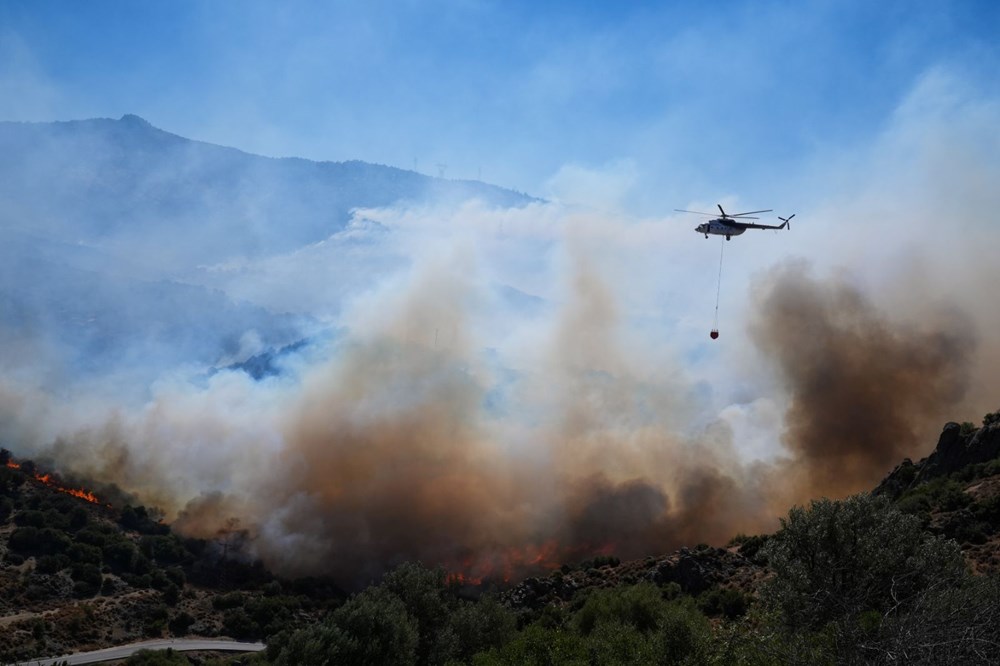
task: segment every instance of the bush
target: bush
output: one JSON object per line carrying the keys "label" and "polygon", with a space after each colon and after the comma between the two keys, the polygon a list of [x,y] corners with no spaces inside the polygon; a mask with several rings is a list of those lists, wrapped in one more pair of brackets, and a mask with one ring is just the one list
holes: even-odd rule
{"label": "bush", "polygon": [[108,540],[108,536],[92,525],[88,525],[77,532],[74,536],[74,541],[80,543],[94,546],[103,550]]}
{"label": "bush", "polygon": [[749,605],[749,597],[738,590],[726,588],[716,588],[702,594],[698,599],[698,608],[706,615],[710,617],[724,616],[728,619],[732,620],[744,615]]}
{"label": "bush", "polygon": [[534,624],[519,633],[515,639],[500,648],[475,655],[472,662],[474,666],[497,666],[506,665],[545,666],[561,664],[578,664],[582,666],[591,662],[587,642],[577,634],[564,630],[543,628]]}
{"label": "bush", "polygon": [[689,597],[669,604],[661,620],[660,627],[655,637],[656,652],[658,656],[658,663],[683,663],[687,661],[700,661],[693,658],[706,651],[711,637],[709,622],[694,606]]}
{"label": "bush", "polygon": [[597,627],[586,643],[590,663],[599,664],[640,664],[677,663],[677,661],[662,661],[658,659],[656,644],[653,638],[639,631],[633,626],[616,622],[607,622]]}
{"label": "bush", "polygon": [[74,581],[85,581],[92,584],[95,590],[99,589],[103,580],[100,568],[93,564],[81,563],[73,564],[71,575]]}
{"label": "bush", "polygon": [[259,637],[261,631],[259,625],[251,619],[243,608],[235,608],[225,612],[223,618],[223,631],[230,636],[237,639],[251,639]]}
{"label": "bush", "polygon": [[250,618],[259,626],[261,635],[266,637],[287,629],[292,629],[295,622],[294,611],[302,607],[298,598],[285,596],[279,597],[275,596],[248,600],[245,605],[245,609]]}
{"label": "bush", "polygon": [[450,616],[446,630],[455,637],[456,651],[451,657],[466,664],[476,653],[502,647],[515,636],[516,622],[513,613],[503,606],[492,596],[484,596],[477,602],[463,602]]}
{"label": "bush", "polygon": [[101,564],[103,559],[101,549],[95,546],[83,543],[73,543],[68,550],[66,554],[69,559],[76,563],[85,563],[97,565]]}
{"label": "bush", "polygon": [[726,546],[738,546],[739,552],[742,556],[753,561],[769,538],[769,535],[756,535],[748,536],[744,534],[739,534],[730,541]]}
{"label": "bush", "polygon": [[187,634],[189,629],[195,622],[195,618],[188,613],[182,611],[169,621],[168,627],[171,633],[176,636],[182,636]]}
{"label": "bush", "polygon": [[630,587],[594,590],[588,597],[574,619],[574,625],[582,635],[587,636],[603,623],[614,622],[631,626],[641,633],[649,633],[657,628],[666,609],[667,603],[656,586],[648,582]]}
{"label": "bush", "polygon": [[267,657],[276,666],[298,666],[304,664],[389,664],[404,666],[416,664],[419,636],[416,621],[408,615],[402,601],[394,594],[381,587],[372,587],[354,597],[332,614],[328,622],[311,626],[291,634],[280,634],[269,642]]}
{"label": "bush", "polygon": [[25,554],[44,555],[54,555],[64,553],[70,546],[72,542],[65,534],[60,531],[49,528],[40,529],[33,526],[17,527],[11,534],[8,541],[8,545],[11,549]]}
{"label": "bush", "polygon": [[85,527],[89,521],[89,514],[84,508],[77,506],[70,511],[68,518],[68,526],[71,531],[76,531]]}
{"label": "bush", "polygon": [[129,572],[133,571],[134,564],[138,555],[138,552],[133,544],[129,540],[122,538],[113,540],[109,540],[104,544],[102,548],[104,560],[115,572]]}
{"label": "bush", "polygon": [[899,655],[898,663],[947,664],[1000,663],[1000,580],[995,576],[975,576],[967,579],[963,585],[955,586],[944,582],[933,585],[919,595],[905,612],[891,615],[876,640],[872,640],[866,647],[868,661],[888,662],[891,655]]}
{"label": "bush", "polygon": [[139,546],[140,551],[149,559],[162,566],[181,564],[188,558],[188,553],[179,539],[173,535],[153,535],[141,537]]}
{"label": "bush", "polygon": [[400,600],[409,616],[416,622],[418,633],[417,659],[420,664],[429,663],[433,655],[447,659],[441,652],[448,652],[436,644],[451,611],[446,593],[448,589],[446,573],[442,568],[428,569],[418,564],[408,563],[400,566],[386,575],[380,586]]}
{"label": "bush", "polygon": [[169,614],[166,605],[159,605],[149,608],[145,613],[143,629],[144,634],[151,637],[161,636],[167,625]]}
{"label": "bush", "polygon": [[779,530],[763,549],[776,576],[764,589],[763,599],[779,608],[789,628],[803,627],[817,629],[836,619],[870,610],[883,611],[914,596],[934,581],[960,581],[966,572],[960,549],[955,543],[931,536],[922,530],[919,520],[895,509],[885,499],[863,494],[842,501],[820,500],[812,502],[809,509],[793,508]]}
{"label": "bush", "polygon": [[180,589],[172,583],[168,583],[166,587],[161,590],[161,597],[164,603],[172,607],[176,605],[180,598]]}
{"label": "bush", "polygon": [[90,598],[96,595],[100,589],[100,585],[95,585],[91,580],[81,580],[75,582],[73,586],[73,595],[78,598]]}
{"label": "bush", "polygon": [[212,607],[217,610],[224,610],[237,608],[243,606],[245,602],[245,596],[239,592],[234,592],[226,594],[219,595],[212,598]]}
{"label": "bush", "polygon": [[26,510],[18,513],[14,519],[14,524],[20,527],[24,527],[28,526],[40,529],[46,527],[46,516],[44,512],[36,510]]}
{"label": "bush", "polygon": [[61,570],[70,566],[71,562],[66,556],[62,555],[55,556],[49,555],[38,557],[36,561],[35,572],[43,574],[53,574]]}

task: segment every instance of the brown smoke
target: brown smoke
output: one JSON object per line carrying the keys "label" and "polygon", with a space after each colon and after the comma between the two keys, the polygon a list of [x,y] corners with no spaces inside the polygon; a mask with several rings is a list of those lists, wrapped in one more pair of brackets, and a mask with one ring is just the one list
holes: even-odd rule
{"label": "brown smoke", "polygon": [[788,467],[801,485],[799,497],[840,496],[871,488],[900,458],[925,452],[934,432],[955,410],[966,393],[976,346],[969,319],[954,311],[937,318],[937,325],[929,329],[889,321],[857,288],[836,279],[821,282],[812,277],[803,264],[791,263],[774,268],[755,298],[756,310],[751,325],[752,338],[772,364],[789,399],[783,442],[792,457]]}
{"label": "brown smoke", "polygon": [[[462,349],[439,349],[409,334],[421,328],[408,320],[420,308],[402,308],[371,335],[346,342],[334,360],[308,377],[297,405],[285,418],[285,446],[269,479],[248,502],[257,553],[284,573],[332,573],[347,585],[366,583],[394,565],[411,559],[446,566],[471,578],[508,577],[602,553],[636,557],[702,541],[722,542],[737,531],[769,528],[773,521],[754,475],[743,471],[725,431],[694,439],[677,434],[688,403],[677,382],[641,367],[641,357],[623,347],[613,295],[584,261],[579,263],[562,316],[534,362],[534,370],[517,383],[507,415],[490,414],[483,402],[493,377]],[[237,507],[212,495],[186,508],[182,523],[191,531],[218,510]],[[461,340],[468,324],[459,317],[453,323]],[[445,282],[431,280],[439,294]]]}
{"label": "brown smoke", "polygon": [[[38,421],[71,423],[47,446],[57,459],[98,481],[114,481],[146,502],[161,505],[183,533],[205,537],[233,533],[271,568],[288,575],[330,573],[346,586],[362,586],[400,562],[417,560],[477,579],[513,577],[601,553],[633,558],[703,542],[721,544],[737,533],[769,531],[792,503],[869,489],[903,456],[925,450],[964,395],[975,349],[967,320],[956,314],[919,317],[925,328],[900,322],[883,313],[862,292],[842,280],[813,278],[803,264],[780,265],[764,277],[752,300],[751,338],[780,383],[773,398],[786,401],[784,458],[772,463],[744,464],[729,425],[700,403],[693,378],[658,349],[661,341],[631,327],[622,298],[630,277],[609,272],[598,250],[572,247],[557,306],[528,326],[521,345],[498,352],[499,362],[484,359],[489,343],[478,304],[490,300],[473,260],[458,251],[415,263],[413,274],[360,301],[344,318],[351,332],[295,378],[255,382],[241,373],[219,373],[203,387],[165,385],[139,410],[114,409],[98,418],[79,405],[70,419],[51,404]],[[5,400],[12,423],[28,400]],[[731,376],[722,371],[710,380],[721,387]]]}

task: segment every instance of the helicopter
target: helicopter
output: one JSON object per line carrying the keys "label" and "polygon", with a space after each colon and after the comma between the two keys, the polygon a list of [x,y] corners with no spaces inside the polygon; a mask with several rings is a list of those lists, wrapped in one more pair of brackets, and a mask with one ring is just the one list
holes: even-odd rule
{"label": "helicopter", "polygon": [[[759,213],[772,212],[772,209],[753,211],[735,214],[727,214],[720,204],[716,204],[720,210],[721,216],[699,225],[694,230],[700,233],[704,233],[706,239],[711,235],[724,235],[727,241],[733,236],[741,235],[748,229],[781,229],[790,228],[789,222],[796,215],[793,214],[787,218],[777,218],[784,222],[780,225],[768,225],[745,222],[741,220],[755,220],[760,218],[750,216]],[[716,214],[678,209],[674,211],[710,216]]]}

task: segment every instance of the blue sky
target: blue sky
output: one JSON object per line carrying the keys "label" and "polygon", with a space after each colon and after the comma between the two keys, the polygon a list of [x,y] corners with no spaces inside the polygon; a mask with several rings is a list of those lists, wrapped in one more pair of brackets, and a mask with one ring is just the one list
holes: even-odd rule
{"label": "blue sky", "polygon": [[437,173],[436,163],[447,164],[447,177],[476,178],[546,196],[549,180],[565,166],[627,172],[634,209],[644,213],[733,193],[768,203],[815,161],[868,140],[884,128],[893,111],[928,71],[944,67],[985,90],[997,88],[1000,2],[858,1],[663,3],[413,1],[409,2],[74,2],[3,0],[0,4],[0,119],[57,120],[136,113],[170,132],[268,155],[336,160],[359,159]]}

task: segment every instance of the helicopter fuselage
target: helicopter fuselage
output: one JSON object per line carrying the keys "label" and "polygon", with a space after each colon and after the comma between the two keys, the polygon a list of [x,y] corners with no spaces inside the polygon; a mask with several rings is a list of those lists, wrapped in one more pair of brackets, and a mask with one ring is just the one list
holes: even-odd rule
{"label": "helicopter fuselage", "polygon": [[747,230],[739,226],[728,224],[722,218],[718,218],[699,225],[694,230],[698,232],[704,234],[706,238],[710,235],[720,235],[729,237],[743,234]]}

